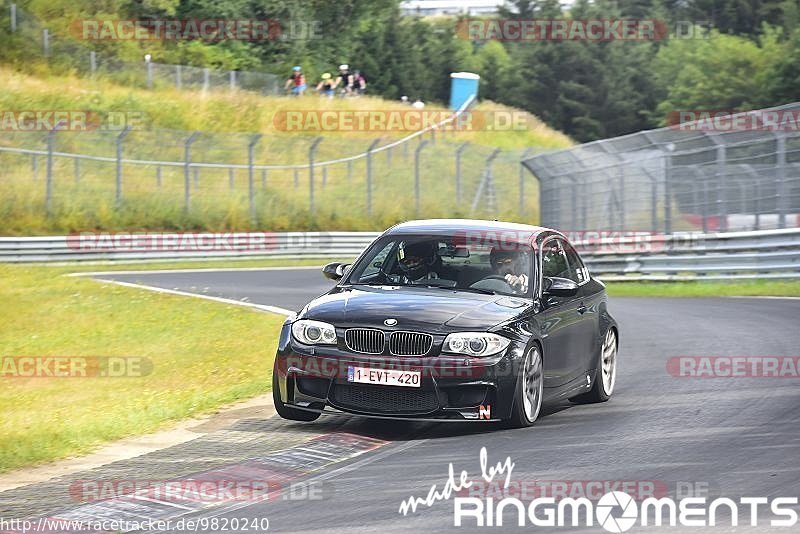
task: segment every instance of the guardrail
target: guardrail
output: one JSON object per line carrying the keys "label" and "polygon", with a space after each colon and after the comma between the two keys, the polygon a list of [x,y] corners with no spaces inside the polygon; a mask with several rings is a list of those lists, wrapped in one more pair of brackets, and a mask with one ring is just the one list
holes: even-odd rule
{"label": "guardrail", "polygon": [[[118,233],[100,234],[90,233],[51,237],[0,237],[0,262],[61,264],[82,262],[109,263],[157,262],[180,260],[197,261],[212,259],[238,260],[283,257],[288,258],[345,258],[357,256],[380,233],[374,232],[290,232],[284,233],[256,232],[252,233],[154,233],[128,234]],[[603,281],[663,280],[670,281],[764,278],[781,279],[800,278],[800,228],[762,231],[701,234],[691,232],[668,235],[638,235],[574,241],[591,272]]]}

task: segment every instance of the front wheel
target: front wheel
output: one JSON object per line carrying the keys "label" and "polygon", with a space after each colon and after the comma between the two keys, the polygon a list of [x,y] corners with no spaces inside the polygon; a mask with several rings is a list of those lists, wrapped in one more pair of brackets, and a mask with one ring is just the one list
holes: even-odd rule
{"label": "front wheel", "polygon": [[275,409],[279,416],[287,420],[300,421],[304,421],[308,422],[316,420],[320,417],[319,413],[303,410],[299,410],[286,405],[281,400],[277,374],[274,368],[273,370],[272,389]]}
{"label": "front wheel", "polygon": [[615,386],[618,342],[616,332],[613,327],[609,327],[604,339],[595,375],[594,382],[592,389],[588,392],[570,399],[572,402],[581,403],[594,403],[607,401],[611,396]]}
{"label": "front wheel", "polygon": [[512,409],[512,414],[507,424],[514,428],[532,426],[538,417],[542,406],[543,390],[543,364],[541,352],[538,346],[534,345],[527,353],[523,367],[523,374],[519,379]]}

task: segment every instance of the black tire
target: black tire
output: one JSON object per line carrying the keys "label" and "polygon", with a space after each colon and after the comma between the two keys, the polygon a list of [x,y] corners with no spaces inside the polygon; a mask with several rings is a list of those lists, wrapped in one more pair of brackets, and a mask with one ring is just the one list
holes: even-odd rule
{"label": "black tire", "polygon": [[614,366],[613,373],[616,374],[616,353],[618,346],[618,339],[616,331],[613,327],[610,327],[604,336],[604,343],[601,347],[596,365],[593,381],[593,386],[588,392],[568,399],[573,403],[580,404],[600,403],[608,401],[613,393],[613,382],[611,387],[611,391],[607,391],[603,377],[603,364],[605,349],[609,334],[613,335]]}
{"label": "black tire", "polygon": [[[505,426],[512,428],[520,428],[529,427],[533,425],[541,412],[543,392],[543,364],[541,348],[535,343],[526,353],[526,358],[522,365],[519,379],[517,383],[512,409],[511,417],[505,421]],[[532,417],[527,413],[525,403],[526,389],[529,384],[526,378],[526,372],[528,368],[528,362],[533,358],[538,358],[539,366],[538,401],[534,408]]]}
{"label": "black tire", "polygon": [[275,409],[279,416],[285,419],[295,421],[303,421],[308,422],[313,421],[319,418],[320,414],[312,411],[300,410],[287,406],[283,403],[280,397],[280,391],[276,372],[273,368],[272,390]]}

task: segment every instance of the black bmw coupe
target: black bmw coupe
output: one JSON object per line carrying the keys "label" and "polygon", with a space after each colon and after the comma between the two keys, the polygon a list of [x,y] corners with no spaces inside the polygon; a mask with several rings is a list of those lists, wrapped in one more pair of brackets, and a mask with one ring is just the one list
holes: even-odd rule
{"label": "black bmw coupe", "polygon": [[384,232],[351,264],[330,263],[323,268],[323,275],[338,282],[330,291],[312,301],[283,324],[273,374],[273,395],[277,414],[289,420],[311,421],[326,413],[347,413],[373,417],[447,421],[504,421],[514,427],[533,425],[544,403],[567,399],[576,402],[604,402],[614,391],[619,334],[617,324],[608,312],[605,286],[591,276],[577,252],[561,233],[545,228],[510,223],[470,220],[426,220],[401,223]]}

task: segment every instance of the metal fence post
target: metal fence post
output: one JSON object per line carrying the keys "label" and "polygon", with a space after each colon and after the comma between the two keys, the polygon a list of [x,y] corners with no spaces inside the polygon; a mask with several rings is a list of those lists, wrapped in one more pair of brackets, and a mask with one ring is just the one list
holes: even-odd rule
{"label": "metal fence post", "polygon": [[176,65],[176,73],[175,71],[176,79],[176,88],[178,89],[182,89],[182,70],[181,65]]}
{"label": "metal fence post", "polygon": [[786,188],[786,137],[785,132],[776,132],[777,139],[776,154],[776,185],[778,220],[778,228],[786,228],[786,216],[788,204],[788,194]]}
{"label": "metal fence post", "polygon": [[670,143],[665,147],[667,151],[664,155],[664,231],[667,235],[671,234],[672,213],[671,212],[671,184],[672,162],[672,154],[675,148],[673,144]]}
{"label": "metal fence post", "polygon": [[456,201],[459,206],[462,199],[462,171],[461,160],[463,151],[469,146],[469,142],[464,142],[456,149],[455,156],[455,185]]}
{"label": "metal fence post", "polygon": [[147,60],[146,61],[146,84],[148,89],[152,89],[153,85],[153,78],[152,63],[149,59]]}
{"label": "metal fence post", "polygon": [[726,153],[726,146],[723,144],[719,144],[716,151],[715,174],[715,178],[717,213],[719,217],[719,231],[727,231],[727,199],[726,190],[723,186],[725,175]]}
{"label": "metal fence post", "polygon": [[526,149],[522,156],[519,166],[518,177],[519,215],[520,219],[523,219],[525,215],[525,169],[521,162],[527,160],[531,153],[531,149]]}
{"label": "metal fence post", "polygon": [[323,138],[321,137],[316,137],[309,148],[308,157],[309,161],[308,165],[309,169],[309,205],[310,213],[313,215],[315,211],[314,194],[314,158],[317,147],[322,142]]}
{"label": "metal fence post", "polygon": [[209,68],[204,68],[203,71],[203,85],[202,89],[203,93],[207,92],[209,90],[210,82],[210,72]]}
{"label": "metal fence post", "polygon": [[50,52],[49,39],[49,30],[47,29],[43,29],[42,37],[43,41],[43,56],[48,57]]}
{"label": "metal fence post", "polygon": [[189,212],[191,199],[191,147],[201,133],[199,132],[193,132],[186,140],[184,146],[184,209]]}
{"label": "metal fence post", "polygon": [[415,150],[414,161],[414,183],[415,205],[415,213],[418,218],[420,214],[420,155],[422,150],[429,142],[423,139]]}
{"label": "metal fence post", "polygon": [[495,149],[487,158],[485,161],[485,165],[482,179],[476,192],[471,208],[471,216],[476,212],[478,204],[485,189],[487,192],[487,197],[490,210],[494,208],[494,191],[492,167],[494,161],[501,151],[500,149]]}
{"label": "metal fence post", "polygon": [[10,4],[10,16],[11,32],[16,32],[17,26],[17,7],[15,3]]}
{"label": "metal fence post", "polygon": [[372,216],[372,182],[373,178],[372,157],[372,153],[381,140],[379,137],[371,143],[367,149],[366,162],[367,171],[366,182],[366,208],[368,216]]}
{"label": "metal fence post", "polygon": [[115,201],[118,208],[122,201],[122,149],[123,141],[130,132],[131,130],[131,126],[126,126],[116,139],[116,176]]}
{"label": "metal fence post", "polygon": [[90,67],[91,77],[95,79],[97,68],[97,59],[96,52],[94,51],[90,51]]}
{"label": "metal fence post", "polygon": [[234,191],[235,187],[235,169],[233,168],[229,168],[228,177],[229,185],[229,189]]}
{"label": "metal fence post", "polygon": [[162,170],[161,166],[157,166],[156,171],[156,184],[158,188],[161,188],[162,184]]}
{"label": "metal fence post", "polygon": [[236,71],[231,70],[233,71],[229,71],[229,78],[230,90],[232,91],[236,89]]}
{"label": "metal fence post", "polygon": [[45,211],[47,216],[52,215],[52,196],[53,186],[52,182],[53,168],[53,157],[55,137],[59,124],[48,132],[47,141],[46,177],[45,182]]}
{"label": "metal fence post", "polygon": [[[261,138],[263,134],[254,134],[250,139],[248,146],[248,189],[249,207],[251,222],[255,224],[257,217],[255,198],[254,173],[254,148]],[[266,170],[262,168],[262,188],[266,188]]]}

